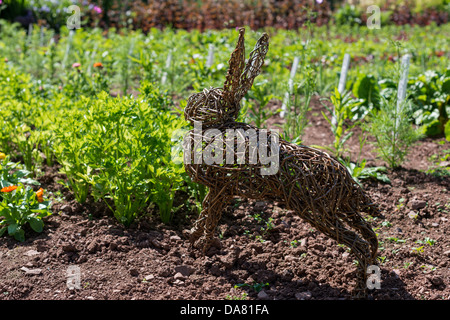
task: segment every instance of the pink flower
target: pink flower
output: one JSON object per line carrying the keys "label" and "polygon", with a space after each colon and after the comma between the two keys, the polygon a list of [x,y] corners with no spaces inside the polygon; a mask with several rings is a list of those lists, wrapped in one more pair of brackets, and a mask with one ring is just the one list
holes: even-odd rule
{"label": "pink flower", "polygon": [[316,3],[321,4],[323,3],[323,0],[316,0]]}
{"label": "pink flower", "polygon": [[100,7],[96,6],[94,6],[93,10],[97,13],[99,14],[102,13],[102,9]]}
{"label": "pink flower", "polygon": [[72,68],[78,68],[82,65],[81,64],[77,62],[77,63],[72,64]]}

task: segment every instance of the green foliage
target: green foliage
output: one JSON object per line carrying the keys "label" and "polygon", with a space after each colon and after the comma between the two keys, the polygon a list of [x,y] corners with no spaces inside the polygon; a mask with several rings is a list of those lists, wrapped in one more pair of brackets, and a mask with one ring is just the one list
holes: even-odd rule
{"label": "green foliage", "polygon": [[[141,215],[149,213],[148,207],[154,203],[163,221],[168,222],[176,211],[174,201],[176,192],[186,192],[199,211],[208,189],[191,181],[184,172],[182,164],[174,160],[174,152],[180,141],[175,133],[185,125],[180,114],[190,93],[211,86],[222,86],[230,53],[234,48],[238,33],[233,29],[207,32],[151,29],[146,35],[139,31],[121,30],[80,29],[71,35],[65,27],[61,28],[57,41],[52,40],[56,32],[50,29],[34,27],[30,35],[18,25],[0,21],[0,151],[24,165],[12,164],[9,160],[1,164],[2,185],[29,184],[45,163],[50,166],[60,164],[66,177],[64,183],[73,193],[77,201],[83,203],[90,197],[107,204],[118,220],[128,225]],[[349,92],[342,94],[331,92],[331,98],[337,121],[331,128],[335,138],[330,150],[340,157],[356,180],[374,178],[386,181],[383,168],[367,168],[365,160],[345,158],[346,146],[353,127],[363,120],[379,134],[381,149],[400,155],[405,145],[401,133],[386,136],[395,114],[387,110],[384,100],[391,101],[396,95],[397,78],[393,77],[400,46],[387,46],[385,40],[399,35],[406,29],[410,40],[401,42],[401,49],[411,53],[412,59],[408,92],[412,107],[404,116],[422,126],[429,135],[445,132],[450,141],[450,126],[443,111],[448,115],[449,71],[433,74],[425,70],[446,70],[449,60],[439,52],[448,46],[448,25],[420,28],[387,26],[373,34],[364,27],[310,26],[306,28],[296,31],[277,30],[271,34],[271,44],[260,77],[243,101],[239,120],[251,121],[259,127],[264,127],[274,111],[267,108],[270,100],[285,91],[293,58],[300,57],[300,69],[295,78],[283,135],[291,141],[301,143],[311,99],[316,92],[327,97],[336,84],[342,53],[349,52],[358,66],[349,70],[347,87],[357,99],[352,99]],[[222,49],[215,51],[214,63],[209,69],[205,63],[209,45]],[[257,33],[252,33],[246,46],[252,47]],[[166,69],[166,59],[170,51],[173,63]],[[101,62],[103,67],[93,67],[94,62]],[[162,85],[161,80],[165,73],[167,81]],[[270,222],[261,231],[270,230]],[[348,40],[341,37],[344,33],[349,35]],[[122,92],[117,99],[110,96]],[[402,157],[393,157],[394,164]],[[71,67],[76,62],[80,63],[79,67]]]}
{"label": "green foliage", "polygon": [[346,4],[337,10],[334,16],[335,20],[338,25],[361,25],[362,23],[361,16],[361,12],[359,8],[353,5],[347,4]]}
{"label": "green foliage", "polygon": [[387,172],[387,168],[382,166],[372,167],[366,167],[366,159],[362,159],[364,160],[359,164],[350,162],[343,162],[349,172],[355,180],[356,182],[360,183],[361,180],[368,179],[372,179],[381,181],[385,183],[390,183],[390,180],[386,174]]}
{"label": "green foliage", "polygon": [[249,107],[246,111],[247,115],[249,121],[253,122],[255,126],[259,128],[263,127],[265,122],[273,115],[273,111],[267,108],[268,103],[275,98],[275,95],[269,91],[271,87],[269,82],[267,79],[262,81],[254,83],[252,88],[248,94],[249,98],[257,102],[255,103],[251,103]]}
{"label": "green foliage", "polygon": [[[324,105],[326,109],[330,112],[332,118],[329,118],[323,111],[322,114],[326,121],[330,124],[332,132],[334,136],[334,141],[331,148],[327,148],[338,158],[342,158],[346,150],[345,145],[346,141],[354,134],[351,130],[353,126],[348,124],[351,116],[351,110],[355,107],[360,105],[360,102],[355,100],[350,97],[350,92],[346,92],[341,94],[336,87],[330,99],[333,105],[334,109],[329,108],[328,106]],[[335,120],[333,122],[333,116]]]}
{"label": "green foliage", "polygon": [[[20,183],[22,184],[39,185],[39,183],[29,177],[31,172],[23,168],[20,163],[12,162],[10,161],[10,157],[6,156],[4,160],[0,160],[0,188],[16,185]],[[1,199],[1,193],[0,195],[0,201]]]}
{"label": "green foliage", "polygon": [[237,284],[233,287],[236,288],[249,287],[253,289],[255,292],[259,293],[264,287],[269,286],[269,283],[257,283],[256,280],[253,284],[249,284],[245,283],[241,284]]}
{"label": "green foliage", "polygon": [[0,202],[0,217],[2,217],[0,221],[0,237],[8,230],[8,235],[13,236],[17,241],[25,241],[25,234],[24,225],[28,223],[32,230],[39,233],[43,230],[44,223],[42,219],[47,216],[51,215],[50,209],[51,203],[48,201],[39,202],[35,192],[28,186],[25,187],[22,183],[18,183],[18,188],[11,192],[2,192],[2,202]]}
{"label": "green foliage", "polygon": [[389,101],[382,97],[381,101],[380,110],[372,113],[370,120],[365,126],[366,130],[371,133],[375,140],[376,151],[391,168],[397,168],[402,164],[409,149],[415,141],[421,137],[419,132],[413,128],[408,118],[406,102],[402,107],[398,108],[395,100]]}
{"label": "green foliage", "polygon": [[354,119],[361,119],[365,117],[373,108],[378,109],[380,105],[380,89],[376,79],[373,75],[361,75],[355,83],[353,87],[353,95],[361,100],[361,104],[353,108],[352,112],[355,116]]}
{"label": "green foliage", "polygon": [[170,112],[167,104],[171,101],[157,90],[153,91],[151,85],[145,83],[142,90],[143,94],[139,101],[129,97],[113,98],[104,93],[99,94],[97,99],[88,99],[83,102],[84,109],[67,111],[66,117],[71,119],[60,124],[55,131],[57,142],[55,148],[56,157],[63,166],[63,171],[68,177],[68,187],[74,192],[79,202],[84,202],[90,193],[97,199],[102,199],[111,209],[118,220],[128,226],[148,205],[149,200],[158,205],[162,220],[167,223],[171,220],[175,192],[182,187],[184,169],[181,164],[174,164],[171,159],[171,135],[184,124],[180,119]]}
{"label": "green foliage", "polygon": [[420,125],[423,133],[428,136],[436,136],[446,132],[446,124],[448,123],[450,110],[450,69],[442,73],[429,70],[419,76],[411,78],[408,83],[409,89],[409,95],[413,105],[413,117],[417,125]]}
{"label": "green foliage", "polygon": [[293,92],[289,92],[289,97],[286,102],[286,118],[283,127],[283,137],[292,142],[297,144],[301,144],[304,131],[308,123],[307,113],[310,109],[310,103],[316,89],[316,74],[314,69],[309,66],[302,66],[300,70],[304,78],[297,82],[294,82],[293,88]]}
{"label": "green foliage", "polygon": [[444,129],[444,133],[447,141],[450,141],[450,121],[447,121],[447,122]]}
{"label": "green foliage", "polygon": [[87,72],[87,68],[85,66],[81,66],[73,69],[68,73],[66,82],[63,89],[67,96],[75,99],[83,95],[85,96],[94,95],[104,91],[108,90],[109,86],[106,68],[99,67],[95,67],[93,72]]}
{"label": "green foliage", "polygon": [[447,160],[450,160],[450,149],[445,149],[447,150],[442,150],[442,154],[440,151],[430,156],[428,159],[432,164],[426,172],[427,174],[431,174],[438,177],[445,177],[450,176],[450,162]]}

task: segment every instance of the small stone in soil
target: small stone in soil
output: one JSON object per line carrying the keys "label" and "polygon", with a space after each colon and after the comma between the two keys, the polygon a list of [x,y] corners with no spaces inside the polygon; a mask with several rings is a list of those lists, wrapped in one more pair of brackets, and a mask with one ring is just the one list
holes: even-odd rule
{"label": "small stone in soil", "polygon": [[426,201],[422,200],[412,200],[409,204],[412,210],[418,210],[426,207],[427,204]]}
{"label": "small stone in soil", "polygon": [[40,254],[39,253],[39,252],[35,250],[29,250],[23,254],[27,256],[32,256]]}
{"label": "small stone in soil", "polygon": [[174,275],[174,279],[177,280],[184,280],[185,278],[185,277],[182,273],[178,272]]}
{"label": "small stone in soil", "polygon": [[133,268],[134,269],[130,269],[129,271],[131,276],[137,276],[139,275],[139,271],[138,270]]}
{"label": "small stone in soil", "polygon": [[77,250],[75,246],[71,244],[64,244],[62,247],[63,251],[68,252],[76,252]]}
{"label": "small stone in soil", "polygon": [[144,280],[149,281],[155,278],[154,275],[148,275],[144,277]]}
{"label": "small stone in soil", "polygon": [[23,267],[19,269],[23,271],[24,271],[26,275],[38,275],[42,273],[42,269],[28,269],[27,267]]}
{"label": "small stone in soil", "polygon": [[303,292],[300,292],[295,294],[295,298],[298,300],[307,300],[311,299],[312,295],[311,292],[307,291]]}
{"label": "small stone in soil", "polygon": [[194,269],[189,266],[185,265],[179,265],[181,266],[177,266],[173,269],[175,269],[175,272],[180,273],[184,276],[187,277],[189,276],[193,273]]}
{"label": "small stone in soil", "polygon": [[268,294],[263,290],[259,292],[257,296],[259,298],[257,299],[264,300],[268,300],[269,298]]}
{"label": "small stone in soil", "polygon": [[428,280],[434,285],[439,286],[444,283],[442,277],[438,276],[432,276],[428,277]]}

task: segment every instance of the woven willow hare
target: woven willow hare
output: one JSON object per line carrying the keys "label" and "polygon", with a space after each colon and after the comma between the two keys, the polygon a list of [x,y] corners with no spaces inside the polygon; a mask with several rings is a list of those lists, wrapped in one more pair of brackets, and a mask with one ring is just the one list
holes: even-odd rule
{"label": "woven willow hare", "polygon": [[[371,200],[354,180],[343,165],[333,157],[324,152],[310,147],[294,144],[277,138],[276,134],[244,123],[236,122],[240,108],[240,101],[251,87],[256,76],[260,73],[268,48],[268,34],[262,34],[245,65],[244,33],[245,29],[241,28],[236,48],[230,57],[228,74],[223,88],[211,88],[190,96],[185,109],[185,117],[196,129],[190,131],[184,140],[185,168],[193,180],[208,187],[209,191],[203,203],[203,209],[191,232],[190,241],[195,246],[203,246],[204,252],[210,247],[224,207],[234,196],[260,200],[275,201],[286,208],[293,211],[315,228],[330,238],[351,248],[358,262],[357,294],[364,296],[366,292],[367,267],[376,261],[378,242],[375,233],[359,213],[374,213],[379,212]],[[268,174],[269,161],[255,160],[255,155],[264,142],[272,160],[276,156],[276,171]],[[211,158],[201,160],[200,155],[210,154]]]}

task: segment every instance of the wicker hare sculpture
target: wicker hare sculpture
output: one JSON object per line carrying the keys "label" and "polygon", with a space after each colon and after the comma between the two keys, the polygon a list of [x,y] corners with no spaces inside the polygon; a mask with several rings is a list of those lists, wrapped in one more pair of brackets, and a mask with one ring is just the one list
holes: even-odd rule
{"label": "wicker hare sculpture", "polygon": [[[378,211],[376,206],[353,179],[344,166],[334,158],[326,153],[310,147],[295,144],[276,138],[275,133],[264,131],[244,123],[236,122],[240,108],[240,101],[251,87],[256,76],[260,73],[268,48],[268,34],[262,34],[245,65],[244,37],[245,29],[241,28],[236,48],[230,57],[228,74],[223,88],[210,88],[190,96],[185,109],[185,119],[198,128],[191,131],[185,136],[184,145],[185,169],[193,180],[208,187],[209,191],[203,202],[203,209],[190,234],[190,240],[193,246],[202,246],[205,252],[210,247],[224,207],[234,197],[274,201],[294,212],[328,237],[351,248],[358,262],[356,295],[363,298],[366,294],[367,266],[376,263],[378,243],[375,233],[360,213],[376,214]],[[272,161],[276,156],[277,170],[269,174],[268,161],[255,160],[255,155],[263,143],[267,144],[267,149]],[[210,159],[201,159],[198,154],[210,154],[214,161]]]}

